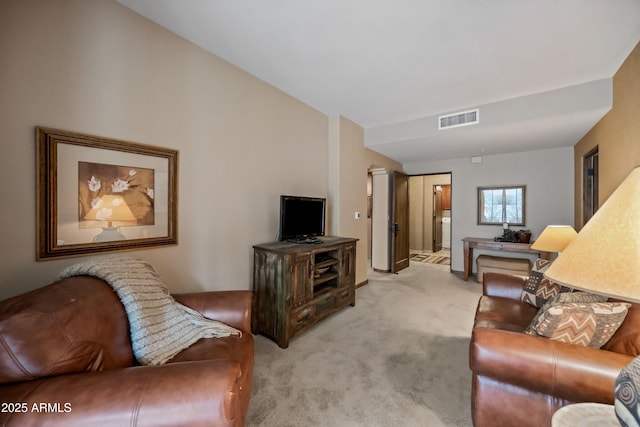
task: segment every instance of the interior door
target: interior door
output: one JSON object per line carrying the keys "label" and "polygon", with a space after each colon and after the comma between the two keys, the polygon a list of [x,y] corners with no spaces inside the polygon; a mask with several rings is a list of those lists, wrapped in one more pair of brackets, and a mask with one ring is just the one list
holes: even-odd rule
{"label": "interior door", "polygon": [[583,220],[582,225],[584,226],[594,214],[597,210],[599,206],[598,193],[598,173],[599,171],[598,146],[593,151],[589,152],[583,159]]}
{"label": "interior door", "polygon": [[398,172],[393,172],[392,179],[393,182],[391,186],[392,194],[391,200],[392,206],[391,210],[392,214],[391,221],[391,271],[395,273],[409,266],[409,176]]}
{"label": "interior door", "polygon": [[432,219],[433,217],[432,225],[433,235],[432,249],[434,253],[442,250],[442,225],[443,195],[443,191],[442,186],[438,185],[433,185],[433,210]]}

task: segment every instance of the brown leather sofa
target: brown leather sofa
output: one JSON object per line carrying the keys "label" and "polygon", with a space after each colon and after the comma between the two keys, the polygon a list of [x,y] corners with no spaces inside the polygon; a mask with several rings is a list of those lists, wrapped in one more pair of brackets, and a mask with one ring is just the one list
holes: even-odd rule
{"label": "brown leather sofa", "polygon": [[537,308],[519,300],[526,279],[495,273],[485,273],[483,285],[483,295],[478,303],[470,347],[470,367],[472,371],[472,418],[475,427],[522,426],[550,426],[553,413],[562,406],[579,402],[596,402],[614,404],[614,383],[620,371],[640,353],[640,305],[633,303],[622,325],[601,349],[597,349],[568,344],[523,333],[537,312]]}
{"label": "brown leather sofa", "polygon": [[223,322],[243,331],[242,336],[203,339],[178,354],[166,364],[158,366],[137,366],[131,345],[128,321],[124,308],[110,286],[100,279],[79,275],[0,302],[0,426],[88,426],[92,425],[109,426],[244,426],[251,391],[254,345],[250,327],[251,291],[208,292],[174,295],[176,300],[200,312],[206,317]]}

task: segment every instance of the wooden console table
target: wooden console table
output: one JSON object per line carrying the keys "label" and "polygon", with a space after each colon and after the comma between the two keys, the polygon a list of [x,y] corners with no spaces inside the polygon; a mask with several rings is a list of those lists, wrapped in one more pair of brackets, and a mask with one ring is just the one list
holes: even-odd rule
{"label": "wooden console table", "polygon": [[321,243],[315,244],[301,244],[286,242],[268,243],[254,246],[254,269],[252,319],[252,331],[266,336],[272,339],[282,348],[288,348],[290,338],[304,331],[329,315],[349,305],[355,306],[355,272],[356,238],[329,237],[320,237]]}
{"label": "wooden console table", "polygon": [[531,249],[531,243],[520,243],[496,241],[491,238],[481,238],[467,237],[463,239],[464,259],[464,280],[467,282],[472,272],[473,258],[473,249],[476,248],[488,250],[500,251],[521,252],[537,254],[542,258],[546,258],[546,253],[543,255],[538,251]]}

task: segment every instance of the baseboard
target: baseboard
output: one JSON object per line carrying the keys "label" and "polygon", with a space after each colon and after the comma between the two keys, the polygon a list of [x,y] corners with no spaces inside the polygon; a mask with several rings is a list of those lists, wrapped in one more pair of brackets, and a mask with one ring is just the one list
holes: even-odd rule
{"label": "baseboard", "polygon": [[368,284],[368,279],[365,279],[365,280],[357,284],[356,283],[356,288],[359,288],[363,286]]}

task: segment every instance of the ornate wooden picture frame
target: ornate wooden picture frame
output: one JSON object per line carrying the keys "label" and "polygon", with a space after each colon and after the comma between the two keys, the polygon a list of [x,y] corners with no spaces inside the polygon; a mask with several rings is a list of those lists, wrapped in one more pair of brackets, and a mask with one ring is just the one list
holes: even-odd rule
{"label": "ornate wooden picture frame", "polygon": [[178,151],[169,149],[42,127],[36,127],[37,157],[37,260],[121,250],[127,250],[177,244],[177,173]]}

